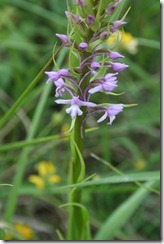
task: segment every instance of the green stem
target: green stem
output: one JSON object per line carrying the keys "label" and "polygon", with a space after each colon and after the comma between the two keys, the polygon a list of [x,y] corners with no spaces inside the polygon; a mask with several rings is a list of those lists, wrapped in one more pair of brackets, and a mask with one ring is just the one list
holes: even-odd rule
{"label": "green stem", "polygon": [[[88,218],[84,212],[84,208],[81,203],[81,198],[82,198],[81,194],[81,189],[74,188],[74,189],[69,192],[69,202],[70,206],[68,220],[68,229],[67,236],[68,240],[90,240],[90,229],[89,225]],[[81,128],[82,122],[86,115],[86,112],[84,108],[80,108],[83,110],[83,116],[78,116],[77,115],[72,134],[72,140],[71,144],[72,154],[72,158],[70,170],[70,176],[69,183],[71,184],[75,184],[80,182],[84,180],[85,174],[85,164],[83,160],[83,146],[84,140],[81,135]],[[89,77],[87,77],[81,86],[82,90],[84,91],[88,82]],[[83,73],[83,75],[87,73],[88,72],[88,68],[84,68]],[[83,132],[83,137],[84,135],[84,130]]]}
{"label": "green stem", "polygon": [[[80,235],[81,237],[81,227],[83,223],[83,217],[81,208],[80,208],[76,206],[70,206],[69,211],[68,230],[67,236],[68,240],[81,240]],[[81,169],[81,165],[79,155],[75,147],[74,143],[71,144],[72,154],[72,158],[70,170],[70,184],[75,184],[78,182],[78,178],[80,174]],[[82,123],[82,118],[78,116],[75,123],[73,132],[72,133],[72,139],[76,144],[78,148],[80,153],[83,154],[83,139],[81,138],[80,131],[81,121]],[[81,203],[81,190],[77,189],[74,189],[69,191],[69,203]]]}
{"label": "green stem", "polygon": [[[67,240],[90,240],[90,229],[87,210],[85,208],[81,203],[82,198],[82,194],[81,189],[75,188],[69,191],[69,210],[68,223]],[[84,180],[85,172],[85,165],[83,159],[83,139],[81,136],[80,128],[85,115],[85,111],[83,111],[83,116],[77,116],[72,134],[71,145],[72,153],[72,157],[70,169],[70,176],[69,183],[72,184],[76,184],[81,182]]]}

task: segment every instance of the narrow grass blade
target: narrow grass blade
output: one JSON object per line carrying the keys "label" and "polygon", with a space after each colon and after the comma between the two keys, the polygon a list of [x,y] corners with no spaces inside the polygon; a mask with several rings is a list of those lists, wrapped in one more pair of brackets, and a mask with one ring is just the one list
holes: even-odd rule
{"label": "narrow grass blade", "polygon": [[[37,83],[40,80],[44,73],[48,68],[52,62],[53,58],[52,56],[49,61],[47,63],[37,75],[34,79],[22,94],[14,104],[2,118],[0,121],[0,128],[3,127],[8,120],[15,114],[13,113],[16,113],[18,109],[19,108],[26,97]],[[54,55],[55,56],[57,56],[60,51],[62,47],[61,45]]]}
{"label": "narrow grass blade", "polygon": [[[62,189],[78,187],[82,188],[84,187],[100,185],[113,184],[126,183],[142,181],[151,181],[149,180],[159,181],[160,179],[160,172],[156,171],[157,172],[143,172],[127,174],[122,176],[115,176],[103,177],[103,178],[98,180],[94,180],[86,182],[76,184],[66,185],[68,186],[63,186],[56,188],[56,190],[61,189],[62,191]],[[149,189],[150,191],[150,188]]]}
{"label": "narrow grass blade", "polygon": [[149,192],[147,189],[147,187],[151,187],[154,183],[155,182],[148,182],[143,185],[145,186],[144,188],[142,187],[138,190],[130,197],[117,208],[108,218],[102,226],[97,234],[96,233],[95,240],[112,240],[115,236],[116,232],[122,227],[123,227],[139,206],[149,193]]}

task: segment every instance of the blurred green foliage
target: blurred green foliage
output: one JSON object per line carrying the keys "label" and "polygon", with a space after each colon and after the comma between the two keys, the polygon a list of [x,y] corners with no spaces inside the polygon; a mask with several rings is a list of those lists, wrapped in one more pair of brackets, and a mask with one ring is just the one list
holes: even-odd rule
{"label": "blurred green foliage", "polygon": [[[95,153],[125,174],[136,172],[156,171],[160,169],[160,60],[160,6],[159,1],[149,0],[126,0],[124,6],[125,12],[128,6],[132,6],[126,18],[127,24],[124,29],[138,39],[138,51],[135,55],[119,50],[126,56],[125,63],[129,63],[129,69],[120,74],[118,92],[125,92],[122,96],[106,97],[105,100],[120,103],[138,103],[137,107],[129,108],[119,115],[112,126],[107,126],[104,121],[98,129],[86,135],[85,146],[85,157],[87,176],[96,173],[95,179],[101,179],[107,176],[112,176],[117,173],[92,157],[89,153]],[[57,40],[55,33],[67,33],[67,25],[65,11],[67,6],[66,1],[52,0],[0,0],[0,119],[7,112],[50,58],[54,45]],[[63,235],[65,233],[66,209],[58,209],[59,205],[67,201],[66,194],[53,194],[49,188],[41,194],[28,180],[29,175],[35,173],[37,164],[41,161],[46,160],[53,162],[62,180],[58,185],[67,185],[68,166],[70,151],[68,139],[62,141],[52,141],[30,147],[28,154],[28,161],[19,193],[16,210],[14,217],[14,222],[22,221],[32,227],[36,234],[33,238],[37,240],[57,240],[56,228],[60,230]],[[139,188],[133,183],[121,183],[119,184],[109,184],[84,188],[83,200],[88,209],[91,217],[93,235],[111,213],[134,192]],[[132,216],[115,235],[115,240],[160,240],[160,225],[159,198],[158,194],[151,192]],[[27,97],[20,111],[5,124],[0,133],[1,145],[24,140],[29,133],[30,128],[38,102],[42,98],[45,87],[46,77],[43,76]],[[42,115],[35,132],[36,138],[60,134],[69,129],[70,117],[65,115],[65,108],[54,104],[54,89],[51,88],[44,105]],[[0,182],[12,184],[13,175],[15,174],[20,155],[23,148],[0,153]],[[10,192],[10,187],[0,185],[1,215],[4,211],[8,198],[6,193]],[[57,57],[62,67],[67,67],[67,53],[63,52]],[[88,128],[97,127],[96,117],[89,120],[87,124]],[[97,95],[94,99],[101,100],[103,95]],[[154,187],[159,190],[159,184]],[[60,43],[56,42],[58,48]]]}

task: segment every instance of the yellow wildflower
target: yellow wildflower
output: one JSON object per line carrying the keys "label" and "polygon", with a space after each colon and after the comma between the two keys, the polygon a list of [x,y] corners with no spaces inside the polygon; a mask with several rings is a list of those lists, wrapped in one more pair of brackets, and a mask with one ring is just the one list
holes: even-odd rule
{"label": "yellow wildflower", "polygon": [[44,188],[45,184],[44,179],[42,177],[35,175],[30,175],[32,176],[28,176],[30,177],[28,178],[31,183],[35,184],[37,188],[42,189]]}
{"label": "yellow wildflower", "polygon": [[38,168],[38,172],[40,176],[44,176],[48,174],[52,174],[55,173],[56,169],[52,163],[51,162],[43,161],[39,163]]}
{"label": "yellow wildflower", "polygon": [[111,48],[113,48],[117,46],[121,49],[123,49],[123,50],[127,51],[132,54],[136,54],[137,52],[138,42],[137,38],[133,37],[132,34],[124,31],[118,31],[114,33],[108,38],[107,43],[107,45]]}
{"label": "yellow wildflower", "polygon": [[55,174],[56,170],[55,166],[51,163],[53,162],[43,161],[42,161],[38,164],[37,168],[38,172],[38,175],[30,175],[29,178],[28,178],[31,183],[35,184],[37,188],[42,189],[46,186],[50,184],[56,183],[60,182],[61,178],[57,175]]}
{"label": "yellow wildflower", "polygon": [[61,178],[57,175],[53,175],[48,178],[48,182],[53,183],[55,183],[60,182]]}
{"label": "yellow wildflower", "polygon": [[144,168],[145,168],[146,164],[146,162],[142,159],[138,159],[140,160],[137,160],[135,164],[135,168],[138,170],[140,170]]}
{"label": "yellow wildflower", "polygon": [[31,227],[25,224],[20,223],[16,223],[13,228],[13,229],[12,233],[8,232],[10,233],[6,233],[5,240],[11,240],[16,238],[16,235],[14,237],[14,233],[17,233],[15,234],[20,235],[23,239],[28,240],[29,240],[33,237],[34,233]]}
{"label": "yellow wildflower", "polygon": [[5,240],[12,240],[12,235],[10,233],[6,233],[5,236]]}
{"label": "yellow wildflower", "polygon": [[18,223],[16,223],[15,226],[16,231],[22,235],[25,239],[31,239],[33,235],[33,232],[30,226],[24,224]]}

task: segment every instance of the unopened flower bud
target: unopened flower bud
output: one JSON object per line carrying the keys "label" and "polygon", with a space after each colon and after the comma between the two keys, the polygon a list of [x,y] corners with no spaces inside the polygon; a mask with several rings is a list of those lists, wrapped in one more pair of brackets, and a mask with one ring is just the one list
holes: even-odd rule
{"label": "unopened flower bud", "polygon": [[118,72],[123,70],[127,68],[129,66],[122,63],[111,63],[111,67],[114,71],[118,71]]}
{"label": "unopened flower bud", "polygon": [[86,4],[86,0],[73,0],[73,4],[80,6],[85,6]]}
{"label": "unopened flower bud", "polygon": [[95,70],[99,69],[100,67],[100,63],[95,61],[94,60],[91,64],[91,68]]}
{"label": "unopened flower bud", "polygon": [[123,0],[116,0],[115,4],[113,6],[109,5],[106,9],[105,12],[108,14],[112,14],[113,12],[116,8],[122,1]]}
{"label": "unopened flower bud", "polygon": [[105,11],[107,14],[110,14],[115,10],[116,6],[108,6]]}
{"label": "unopened flower bud", "polygon": [[103,40],[107,39],[109,33],[106,31],[102,32],[100,35],[100,39]]}
{"label": "unopened flower bud", "polygon": [[124,56],[117,52],[111,51],[109,51],[109,57],[114,60],[120,58],[124,58]]}
{"label": "unopened flower bud", "polygon": [[80,17],[67,11],[65,11],[66,17],[67,15],[68,20],[76,24],[80,21]]}
{"label": "unopened flower bud", "polygon": [[87,20],[88,24],[92,24],[91,25],[95,22],[95,17],[92,15],[88,15]]}
{"label": "unopened flower bud", "polygon": [[84,42],[80,43],[79,46],[80,50],[84,52],[85,51],[87,50],[88,46],[88,44]]}
{"label": "unopened flower bud", "polygon": [[64,46],[68,47],[69,45],[69,41],[68,36],[67,36],[63,34],[56,34],[56,36],[60,39]]}

